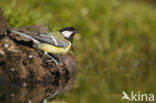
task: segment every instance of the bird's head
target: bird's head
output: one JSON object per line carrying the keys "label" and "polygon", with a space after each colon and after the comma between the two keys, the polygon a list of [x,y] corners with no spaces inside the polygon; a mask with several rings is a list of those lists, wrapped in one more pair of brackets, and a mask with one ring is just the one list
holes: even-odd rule
{"label": "bird's head", "polygon": [[79,31],[72,27],[66,27],[62,29],[61,28],[60,32],[64,37],[72,43],[73,38],[74,34],[78,33]]}

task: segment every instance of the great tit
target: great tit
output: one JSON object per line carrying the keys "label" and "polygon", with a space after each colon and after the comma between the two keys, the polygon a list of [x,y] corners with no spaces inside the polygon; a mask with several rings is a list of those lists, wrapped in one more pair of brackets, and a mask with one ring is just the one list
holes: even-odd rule
{"label": "great tit", "polygon": [[[44,53],[46,55],[53,61],[57,64],[59,64],[59,60],[54,56],[61,55],[62,55],[68,52],[72,44],[73,39],[74,35],[74,34],[78,33],[78,30],[77,30],[72,27],[66,27],[62,29],[58,32],[46,33],[41,33],[34,35],[30,35],[16,30],[12,30],[10,29],[9,31],[16,34],[23,36],[30,39],[37,45],[38,49],[42,50]],[[51,54],[53,55],[50,55]]]}

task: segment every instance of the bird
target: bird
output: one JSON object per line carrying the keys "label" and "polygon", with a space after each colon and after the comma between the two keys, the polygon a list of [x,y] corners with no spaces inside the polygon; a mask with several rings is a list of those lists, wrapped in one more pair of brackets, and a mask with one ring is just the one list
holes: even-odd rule
{"label": "bird", "polygon": [[73,38],[75,34],[79,32],[79,31],[72,27],[66,27],[62,29],[57,32],[45,33],[40,33],[33,35],[27,34],[23,32],[16,30],[9,29],[8,31],[22,36],[28,38],[32,40],[34,44],[36,44],[38,49],[44,52],[45,56],[46,55],[53,61],[57,64],[59,64],[59,59],[57,57],[58,55],[62,55],[66,54],[69,50],[73,42]]}

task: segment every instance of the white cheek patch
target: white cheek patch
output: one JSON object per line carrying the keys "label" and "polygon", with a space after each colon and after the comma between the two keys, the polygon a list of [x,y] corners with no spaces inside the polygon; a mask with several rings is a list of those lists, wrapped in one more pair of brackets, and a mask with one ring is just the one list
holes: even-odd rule
{"label": "white cheek patch", "polygon": [[63,36],[67,38],[71,36],[73,32],[69,31],[65,31],[61,33],[63,34]]}

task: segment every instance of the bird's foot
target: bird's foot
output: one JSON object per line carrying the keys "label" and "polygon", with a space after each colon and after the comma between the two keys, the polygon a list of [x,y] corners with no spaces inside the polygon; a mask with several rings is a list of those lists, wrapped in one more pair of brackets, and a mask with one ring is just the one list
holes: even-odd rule
{"label": "bird's foot", "polygon": [[50,60],[45,61],[48,62],[55,62],[56,65],[60,65],[60,61],[58,57],[54,56],[51,55],[46,52],[44,54],[48,56],[50,59]]}

